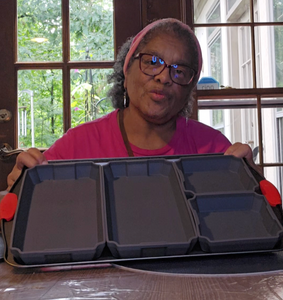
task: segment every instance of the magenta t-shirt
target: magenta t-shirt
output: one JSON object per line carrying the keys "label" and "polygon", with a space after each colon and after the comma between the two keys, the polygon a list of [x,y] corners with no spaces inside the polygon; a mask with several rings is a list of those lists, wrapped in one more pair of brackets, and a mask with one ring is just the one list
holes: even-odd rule
{"label": "magenta t-shirt", "polygon": [[[99,119],[85,123],[69,130],[48,149],[44,153],[47,160],[78,159],[103,158],[128,157],[127,151],[117,122],[117,109],[111,113]],[[164,147],[160,149],[152,150],[141,149],[131,144],[131,146],[134,156],[156,156],[173,155],[196,154],[218,153],[225,152],[227,148],[232,144],[229,141],[221,132],[199,122],[194,120],[187,120],[183,117],[177,118],[176,131],[170,142]]]}

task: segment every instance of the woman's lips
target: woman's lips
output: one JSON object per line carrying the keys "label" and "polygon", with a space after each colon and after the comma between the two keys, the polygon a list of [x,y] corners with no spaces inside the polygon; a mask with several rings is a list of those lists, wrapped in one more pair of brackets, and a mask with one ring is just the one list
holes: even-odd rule
{"label": "woman's lips", "polygon": [[166,93],[164,91],[156,90],[151,90],[150,93],[152,99],[156,101],[160,101],[168,97]]}

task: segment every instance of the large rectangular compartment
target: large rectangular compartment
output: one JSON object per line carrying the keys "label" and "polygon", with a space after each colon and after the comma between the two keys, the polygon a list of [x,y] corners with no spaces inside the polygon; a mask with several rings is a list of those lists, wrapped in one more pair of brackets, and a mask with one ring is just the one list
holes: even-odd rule
{"label": "large rectangular compartment", "polygon": [[282,226],[274,215],[270,206],[267,202],[264,196],[255,193],[247,192],[243,193],[220,194],[210,195],[197,195],[192,198],[192,193],[188,195],[190,202],[198,220],[200,233],[199,242],[202,250],[206,252],[234,252],[265,249],[273,249],[283,236]]}
{"label": "large rectangular compartment", "polygon": [[11,251],[16,259],[26,264],[37,264],[62,262],[85,261],[92,260],[100,256],[105,244],[105,232],[103,216],[103,206],[101,190],[101,167],[91,162],[78,162],[76,163],[67,163],[41,166],[37,166],[26,171],[19,197],[19,202],[13,226],[13,233],[11,241]]}
{"label": "large rectangular compartment", "polygon": [[107,243],[111,252],[114,257],[140,257],[174,255],[180,255],[188,253],[193,247],[197,239],[198,233],[195,225],[177,174],[174,166],[171,162],[161,159],[155,160],[124,161],[116,162],[111,162],[104,167],[105,197],[107,213],[107,222],[108,236]]}

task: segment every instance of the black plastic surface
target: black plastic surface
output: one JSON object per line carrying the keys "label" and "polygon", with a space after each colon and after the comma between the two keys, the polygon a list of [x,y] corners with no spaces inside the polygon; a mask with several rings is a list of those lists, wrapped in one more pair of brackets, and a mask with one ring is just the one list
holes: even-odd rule
{"label": "black plastic surface", "polygon": [[202,250],[208,252],[235,251],[244,251],[258,249],[272,249],[282,237],[283,234],[282,227],[270,207],[265,198],[261,195],[245,192],[247,193],[220,194],[212,195],[199,195],[189,200],[199,219],[199,227],[200,231],[199,242]]}
{"label": "black plastic surface", "polygon": [[176,163],[181,172],[181,176],[183,176],[184,184],[185,189],[197,193],[216,193],[240,191],[254,191],[258,184],[256,180],[253,177],[243,160],[232,156],[201,156],[197,157],[192,157],[182,158]]}
{"label": "black plastic surface", "polygon": [[197,239],[197,235],[196,227],[194,223],[174,167],[172,163],[164,160],[140,160],[142,161],[122,162],[113,162],[104,167],[105,183],[105,196],[107,212],[107,217],[108,239],[107,243],[114,257],[138,257],[185,254],[192,249]]}
{"label": "black plastic surface", "polygon": [[27,170],[25,176],[19,198],[19,203],[15,219],[11,248],[13,255],[27,264],[42,263],[46,263],[90,260],[100,256],[105,244],[105,237],[103,221],[103,213],[101,191],[100,167],[90,162],[88,163],[82,163],[55,165],[38,166],[32,169]]}

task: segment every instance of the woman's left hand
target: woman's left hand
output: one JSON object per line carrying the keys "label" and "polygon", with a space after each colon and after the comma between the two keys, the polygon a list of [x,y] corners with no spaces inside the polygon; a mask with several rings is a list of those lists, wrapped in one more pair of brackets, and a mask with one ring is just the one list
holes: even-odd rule
{"label": "woman's left hand", "polygon": [[224,154],[225,155],[232,155],[239,158],[246,158],[247,161],[250,165],[252,167],[261,174],[262,174],[262,172],[261,168],[254,163],[253,159],[253,155],[252,150],[250,146],[246,144],[244,144],[237,142],[229,147]]}

